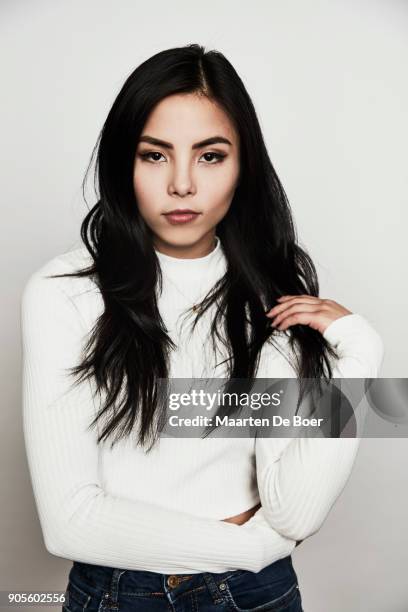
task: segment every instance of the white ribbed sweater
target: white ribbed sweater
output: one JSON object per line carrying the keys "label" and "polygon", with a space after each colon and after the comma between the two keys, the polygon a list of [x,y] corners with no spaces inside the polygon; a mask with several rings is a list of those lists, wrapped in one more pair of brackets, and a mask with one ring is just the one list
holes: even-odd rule
{"label": "white ribbed sweater", "polygon": [[[217,438],[193,439],[161,438],[151,452],[147,454],[127,438],[110,449],[109,442],[96,445],[97,429],[86,430],[96,413],[89,381],[74,388],[64,369],[78,363],[84,341],[103,308],[102,297],[91,280],[74,278],[46,279],[46,275],[73,271],[91,263],[87,250],[82,247],[53,258],[31,275],[24,289],[21,305],[23,352],[23,414],[24,436],[31,480],[45,545],[50,553],[67,559],[131,570],[146,570],[168,574],[244,569],[256,572],[276,560],[292,553],[297,541],[308,537],[319,529],[348,480],[361,438]],[[209,317],[202,318],[193,337],[187,336],[190,319],[181,327],[181,313],[202,297],[224,273],[227,262],[218,238],[216,248],[207,256],[194,259],[177,259],[156,251],[163,273],[163,291],[159,298],[159,308],[168,332],[179,348],[171,354],[171,377],[225,377],[226,373],[214,360],[207,337]],[[382,339],[365,317],[352,313],[332,322],[323,335],[341,354],[334,371],[336,377],[378,377],[385,350]],[[257,376],[267,378],[296,377],[290,361],[268,342],[263,349]],[[250,509],[260,501],[263,505],[248,522],[240,526],[220,520]],[[279,341],[287,349],[287,335],[281,331]]]}

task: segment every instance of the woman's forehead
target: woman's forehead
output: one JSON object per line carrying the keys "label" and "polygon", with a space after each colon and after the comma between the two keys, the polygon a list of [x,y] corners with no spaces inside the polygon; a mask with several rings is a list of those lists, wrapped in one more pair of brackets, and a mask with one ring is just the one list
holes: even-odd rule
{"label": "woman's forehead", "polygon": [[176,94],[167,97],[160,101],[152,110],[144,126],[143,134],[147,133],[151,136],[167,141],[173,144],[191,142],[191,145],[216,135],[222,136],[227,139],[233,144],[237,141],[237,135],[234,127],[226,112],[219,105],[205,97],[192,94]]}

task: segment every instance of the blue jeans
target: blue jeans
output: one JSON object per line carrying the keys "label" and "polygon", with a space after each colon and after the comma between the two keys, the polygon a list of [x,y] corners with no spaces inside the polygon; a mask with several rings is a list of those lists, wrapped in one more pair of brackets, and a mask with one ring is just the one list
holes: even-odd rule
{"label": "blue jeans", "polygon": [[127,570],[90,564],[74,561],[69,574],[65,603],[62,608],[63,612],[232,612],[303,612],[297,577],[292,564],[291,555],[273,563],[257,573],[244,570],[229,571],[222,573],[212,573],[208,572],[189,575],[183,574],[171,575],[145,571]]}

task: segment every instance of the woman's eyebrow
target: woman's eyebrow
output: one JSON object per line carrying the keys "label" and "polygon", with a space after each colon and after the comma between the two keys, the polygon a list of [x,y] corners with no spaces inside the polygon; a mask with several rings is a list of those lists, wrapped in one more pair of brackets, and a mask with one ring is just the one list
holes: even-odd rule
{"label": "woman's eyebrow", "polygon": [[[205,146],[214,144],[221,143],[227,144],[232,146],[232,144],[227,138],[220,136],[214,136],[201,141],[196,143],[192,145],[192,149],[197,149]],[[158,139],[148,135],[144,135],[140,137],[139,142],[146,142],[155,145],[170,149],[174,148],[172,144],[168,142]]]}

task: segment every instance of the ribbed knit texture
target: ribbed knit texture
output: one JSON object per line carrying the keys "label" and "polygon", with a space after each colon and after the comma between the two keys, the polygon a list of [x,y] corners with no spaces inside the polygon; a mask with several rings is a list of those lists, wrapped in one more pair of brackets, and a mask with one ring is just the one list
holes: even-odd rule
{"label": "ribbed knit texture", "polygon": [[[330,439],[306,438],[208,438],[202,439],[161,438],[149,454],[128,438],[109,448],[110,441],[96,445],[97,429],[86,429],[96,413],[90,382],[75,386],[65,370],[79,363],[82,347],[103,308],[103,300],[95,285],[88,279],[69,278],[47,279],[45,275],[70,272],[91,263],[85,247],[52,258],[30,277],[24,289],[21,305],[23,353],[23,413],[24,437],[31,480],[45,545],[50,553],[63,558],[124,569],[145,570],[170,574],[243,569],[257,572],[270,563],[291,554],[297,542],[318,530],[348,480],[361,438]],[[172,352],[170,377],[225,377],[221,349],[215,361],[208,337],[211,314],[203,317],[193,335],[189,335],[191,318],[181,318],[186,308],[199,301],[225,272],[226,260],[219,238],[215,249],[207,256],[194,259],[179,259],[157,252],[163,274],[163,292],[158,296],[160,312],[170,335],[179,348]],[[342,354],[333,374],[337,377],[377,377],[385,354],[382,339],[365,317],[351,313],[331,323],[323,335]],[[270,342],[264,346],[257,377],[292,377],[296,376],[288,358],[287,334],[279,334],[283,355]],[[242,526],[221,521],[255,506],[261,500],[262,508]]]}

